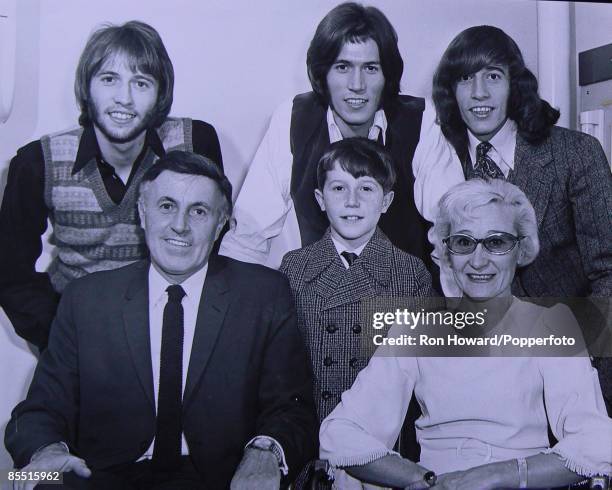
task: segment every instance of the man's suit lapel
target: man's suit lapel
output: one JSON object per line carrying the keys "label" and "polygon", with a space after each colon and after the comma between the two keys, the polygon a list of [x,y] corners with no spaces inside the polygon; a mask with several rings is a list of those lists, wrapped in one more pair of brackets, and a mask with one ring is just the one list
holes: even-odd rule
{"label": "man's suit lapel", "polygon": [[196,324],[183,400],[183,405],[186,406],[196,387],[198,382],[204,371],[214,348],[230,303],[229,285],[223,275],[224,264],[222,259],[210,259],[209,267],[203,288],[197,317]]}
{"label": "man's suit lapel", "polygon": [[542,224],[553,183],[555,179],[554,166],[549,165],[553,159],[552,150],[549,137],[537,145],[533,145],[524,140],[521,136],[517,134],[517,141],[515,153],[514,168],[511,172],[508,180],[519,187],[526,195],[535,209],[538,227]]}
{"label": "man's suit lapel", "polygon": [[141,383],[143,389],[154,411],[155,409],[154,390],[153,386],[149,322],[148,283],[148,275],[149,261],[143,261],[136,265],[135,275],[127,287],[122,311],[125,333],[135,370]]}

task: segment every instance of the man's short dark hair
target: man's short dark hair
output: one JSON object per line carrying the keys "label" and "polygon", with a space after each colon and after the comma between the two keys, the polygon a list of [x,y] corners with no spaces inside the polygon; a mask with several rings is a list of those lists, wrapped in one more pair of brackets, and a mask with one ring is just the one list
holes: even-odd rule
{"label": "man's short dark hair", "polygon": [[84,126],[92,123],[92,108],[89,102],[91,80],[99,71],[108,59],[120,54],[126,56],[131,70],[138,71],[153,77],[158,82],[158,95],[153,117],[151,123],[152,127],[159,127],[169,114],[173,100],[174,76],[173,66],[163,43],[157,31],[148,24],[138,21],[130,21],[122,25],[106,25],[95,31],[90,37],[82,53],[76,70],[75,83],[75,95],[81,111],[79,123]]}
{"label": "man's short dark hair", "polygon": [[463,31],[452,40],[442,57],[433,78],[433,97],[439,122],[443,133],[455,148],[460,159],[464,162],[468,152],[468,143],[467,128],[461,116],[455,94],[456,85],[461,76],[473,74],[488,66],[507,66],[510,83],[510,93],[507,106],[507,116],[517,123],[517,128],[520,135],[530,142],[538,142],[548,136],[550,129],[559,118],[559,112],[539,97],[537,79],[525,65],[521,52],[515,41],[502,30],[496,27],[483,25],[469,28]]}
{"label": "man's short dark hair", "polygon": [[174,150],[159,159],[152,167],[147,170],[142,179],[140,185],[140,193],[145,183],[154,181],[162,172],[169,171],[182,174],[207,177],[214,181],[217,185],[226,202],[226,215],[229,219],[232,213],[232,186],[223,172],[213,161],[206,157],[195,153],[184,151]]}
{"label": "man's short dark hair", "polygon": [[347,43],[362,43],[370,39],[377,43],[382,71],[385,78],[385,84],[382,96],[382,105],[386,106],[399,94],[401,77],[403,72],[403,61],[398,48],[398,38],[395,30],[384,14],[378,9],[374,7],[368,7],[352,2],[340,4],[331,10],[320,22],[307,52],[307,63],[308,75],[313,89],[324,104],[329,104],[329,94],[326,79],[328,73],[343,47]]}
{"label": "man's short dark hair", "polygon": [[331,144],[318,163],[317,170],[317,188],[322,191],[326,180],[327,172],[333,169],[336,164],[355,178],[366,176],[374,178],[381,186],[385,195],[392,190],[395,182],[396,176],[391,155],[387,150],[375,141],[360,137],[344,139]]}

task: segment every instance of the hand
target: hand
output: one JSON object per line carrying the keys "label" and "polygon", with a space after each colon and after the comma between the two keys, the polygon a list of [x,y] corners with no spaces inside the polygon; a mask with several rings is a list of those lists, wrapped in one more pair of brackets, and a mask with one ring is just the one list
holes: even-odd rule
{"label": "hand", "polygon": [[[44,447],[35,453],[32,457],[30,463],[20,470],[25,472],[34,471],[39,471],[54,472],[52,471],[67,472],[74,471],[79,477],[88,478],[91,476],[91,471],[87,466],[84,460],[69,453],[64,445],[60,443],[55,443]],[[31,490],[39,483],[31,481],[13,481],[13,490]]]}
{"label": "hand", "polygon": [[[433,487],[431,487],[423,480],[419,480],[415,482],[408,485],[408,486],[404,487],[404,490],[427,490]],[[437,485],[436,487],[433,488],[437,488]]]}
{"label": "hand", "polygon": [[436,485],[432,488],[436,490],[472,490],[476,488],[480,490],[494,490],[500,487],[496,483],[495,474],[493,464],[473,468],[463,471],[459,471],[442,474],[438,476]]}
{"label": "hand", "polygon": [[271,451],[262,450],[251,448],[247,448],[241,461],[231,482],[231,490],[249,490],[255,488],[265,490],[278,490],[280,486],[280,471],[277,458]]}
{"label": "hand", "polygon": [[404,490],[426,490],[431,488],[427,482],[424,479],[425,474],[430,470],[420,465],[413,463],[414,468],[418,471],[420,471],[420,478],[417,480],[409,484],[408,486],[404,487]]}

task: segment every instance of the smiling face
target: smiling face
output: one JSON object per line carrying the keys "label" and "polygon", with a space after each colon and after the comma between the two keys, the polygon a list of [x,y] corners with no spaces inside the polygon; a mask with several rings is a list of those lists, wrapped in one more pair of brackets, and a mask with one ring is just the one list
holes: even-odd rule
{"label": "smiling face", "polygon": [[146,242],[149,249],[152,263],[159,273],[171,283],[180,283],[202,268],[206,264],[210,251],[226,220],[225,214],[226,204],[225,199],[214,180],[203,176],[182,174],[165,170],[154,181],[144,183],[138,205],[141,225],[145,231]]}
{"label": "smiling face", "polygon": [[111,143],[126,143],[140,136],[148,127],[153,117],[158,95],[158,83],[153,77],[138,71],[132,71],[125,55],[118,54],[107,59],[100,69],[91,79],[89,90],[89,104],[92,120],[99,136],[106,139]]}
{"label": "smiling face", "polygon": [[381,99],[385,83],[385,79],[381,67],[378,47],[375,41],[370,38],[363,42],[349,42],[344,45],[330,69],[326,79],[330,102],[336,123],[344,137],[360,136],[367,137],[376,112],[380,107]]}
{"label": "smiling face", "polygon": [[[490,254],[480,242],[471,254],[461,255],[449,254],[451,267],[457,284],[466,296],[473,299],[486,299],[496,297],[511,296],[511,286],[521,254],[521,247],[520,243],[505,255]],[[505,232],[517,236],[518,232],[514,223],[514,213],[510,207],[493,203],[474,209],[471,217],[461,219],[460,223],[452,222],[450,234],[462,233],[480,239],[497,232]]]}
{"label": "smiling face", "polygon": [[387,210],[393,200],[393,190],[385,195],[382,187],[373,177],[367,176],[355,178],[336,163],[331,171],[327,172],[323,190],[315,189],[315,196],[322,211],[326,212],[331,226],[331,233],[334,238],[349,249],[354,249],[366,243],[374,233],[381,214]]}
{"label": "smiling face", "polygon": [[456,84],[455,93],[462,119],[473,134],[481,141],[489,141],[504,124],[507,118],[507,105],[510,94],[510,82],[507,66],[488,66],[473,74],[463,76]]}

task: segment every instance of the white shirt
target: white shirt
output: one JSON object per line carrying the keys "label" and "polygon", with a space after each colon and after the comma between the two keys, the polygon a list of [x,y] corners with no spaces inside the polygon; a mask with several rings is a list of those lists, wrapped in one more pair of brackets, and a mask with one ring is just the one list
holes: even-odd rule
{"label": "white shirt", "polygon": [[[149,269],[148,279],[149,295],[149,327],[155,404],[157,408],[158,401],[160,365],[163,316],[164,309],[168,300],[168,295],[166,290],[171,284],[151,265]],[[182,369],[182,389],[184,393],[197,316],[204,282],[207,275],[208,263],[204,267],[180,284],[186,293],[181,302],[184,312],[184,325]],[[188,455],[189,451],[184,434],[181,436],[181,455]],[[140,459],[152,458],[153,454],[154,440],[151,445]]]}
{"label": "white shirt", "polygon": [[[372,126],[370,128],[368,134],[368,139],[377,141],[380,134],[382,133],[383,144],[386,144],[386,137],[387,123],[386,116],[383,110],[379,109],[375,114]],[[330,143],[334,143],[343,139],[343,136],[335,120],[331,107],[328,107],[326,117],[328,128]]]}
{"label": "white shirt", "polygon": [[360,255],[365,247],[369,242],[369,240],[362,245],[356,248],[348,248],[344,245],[337,241],[334,237],[330,235],[331,240],[345,268],[348,269],[349,265],[346,259],[341,255],[343,251],[354,253],[358,256]]}
{"label": "white shirt", "polygon": [[[273,268],[278,268],[284,255],[289,251],[301,248],[301,239],[298,223],[290,193],[290,188],[293,160],[290,145],[290,127],[293,101],[287,101],[279,106],[272,115],[269,127],[256,153],[234,206],[234,218],[231,229],[224,236],[219,253],[242,261],[263,264]],[[383,143],[386,137],[387,121],[383,109],[375,113],[373,124],[369,131],[368,138],[377,140],[382,131]],[[329,107],[326,114],[330,143],[342,139],[342,135],[334,119],[333,113]]]}
{"label": "white shirt", "polygon": [[436,121],[436,112],[432,101],[427,100],[421,127],[421,135],[413,159],[413,170],[415,179],[414,190],[415,204],[420,214],[431,223],[435,221],[438,211],[438,203],[443,194],[454,185],[465,180],[461,164],[453,147],[446,139]]}
{"label": "white shirt", "polygon": [[[497,165],[503,173],[505,178],[508,178],[509,173],[514,167],[514,158],[516,146],[517,127],[514,121],[507,119],[505,123],[495,135],[488,141],[492,146],[487,154]],[[476,161],[476,148],[482,142],[468,130],[468,149],[471,161],[474,165]]]}

